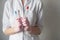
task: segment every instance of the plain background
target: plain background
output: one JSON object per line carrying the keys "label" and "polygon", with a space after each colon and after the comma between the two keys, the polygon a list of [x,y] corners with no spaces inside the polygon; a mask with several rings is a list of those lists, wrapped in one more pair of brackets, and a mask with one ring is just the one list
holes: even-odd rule
{"label": "plain background", "polygon": [[[43,18],[43,27],[44,25],[42,32],[40,36],[40,40],[60,40],[60,0],[42,0],[43,4],[44,13]],[[0,0],[0,40],[8,40],[8,36],[4,35],[2,31],[2,16],[3,12],[4,4],[6,0]]]}

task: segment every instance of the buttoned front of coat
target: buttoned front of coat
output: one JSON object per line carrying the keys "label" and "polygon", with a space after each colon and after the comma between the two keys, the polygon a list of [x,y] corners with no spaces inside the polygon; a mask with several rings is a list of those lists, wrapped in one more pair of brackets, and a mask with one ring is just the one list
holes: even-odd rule
{"label": "buttoned front of coat", "polygon": [[[24,5],[22,5],[22,1],[20,0],[7,0],[4,7],[3,18],[3,33],[6,29],[7,28],[11,26],[15,23],[15,20],[19,17],[26,17],[28,19],[29,23],[29,24],[31,27],[36,25],[36,24],[40,27],[41,24],[42,26],[42,16],[43,12],[42,8],[42,4],[40,0],[25,0]],[[17,33],[9,36],[9,40],[39,40],[39,36],[37,35],[33,35],[29,34],[26,30],[24,33],[22,32]]]}

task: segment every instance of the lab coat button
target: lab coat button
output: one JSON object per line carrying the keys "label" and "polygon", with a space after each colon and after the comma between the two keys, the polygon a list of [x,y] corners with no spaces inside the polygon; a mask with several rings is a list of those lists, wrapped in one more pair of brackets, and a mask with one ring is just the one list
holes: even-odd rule
{"label": "lab coat button", "polygon": [[29,7],[29,6],[27,6],[26,8],[28,11]]}
{"label": "lab coat button", "polygon": [[18,10],[18,13],[20,13],[20,10]]}
{"label": "lab coat button", "polygon": [[15,13],[16,14],[17,14],[16,10]]}

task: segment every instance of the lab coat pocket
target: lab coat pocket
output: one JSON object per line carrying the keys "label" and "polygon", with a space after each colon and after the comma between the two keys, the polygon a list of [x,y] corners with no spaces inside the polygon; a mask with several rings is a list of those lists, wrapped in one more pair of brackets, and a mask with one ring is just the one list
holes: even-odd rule
{"label": "lab coat pocket", "polygon": [[17,11],[13,10],[13,12],[14,13],[10,14],[10,21],[12,27],[15,23],[17,18],[18,18]]}

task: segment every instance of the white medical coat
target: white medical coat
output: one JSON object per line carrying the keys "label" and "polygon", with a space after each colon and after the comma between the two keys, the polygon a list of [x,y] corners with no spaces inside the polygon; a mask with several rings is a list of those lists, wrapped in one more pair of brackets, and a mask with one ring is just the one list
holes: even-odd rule
{"label": "white medical coat", "polygon": [[[19,12],[21,18],[22,17],[24,16],[27,17],[28,21],[29,19],[30,26],[33,26],[37,24],[41,29],[41,26],[39,25],[42,25],[42,15],[43,13],[41,0],[25,0],[24,6],[22,5],[22,1],[20,0],[7,0],[4,6],[3,19],[2,24],[3,22],[3,33],[6,29],[7,28],[12,26],[10,25],[13,25],[15,21],[15,20],[18,16],[18,10],[20,13]],[[37,35],[32,35],[27,32],[26,31],[23,35],[23,32],[20,32],[9,36],[9,40],[39,40],[39,36]]]}

